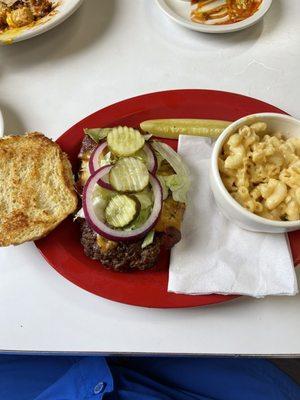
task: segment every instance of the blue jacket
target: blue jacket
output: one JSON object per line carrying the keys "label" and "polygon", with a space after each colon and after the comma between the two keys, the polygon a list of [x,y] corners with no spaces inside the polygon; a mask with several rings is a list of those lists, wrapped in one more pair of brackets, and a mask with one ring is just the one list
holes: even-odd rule
{"label": "blue jacket", "polygon": [[267,360],[255,359],[227,358],[190,358],[150,357],[114,358],[92,357],[0,356],[0,400],[96,400],[101,399],[142,400],[300,400],[300,387]]}

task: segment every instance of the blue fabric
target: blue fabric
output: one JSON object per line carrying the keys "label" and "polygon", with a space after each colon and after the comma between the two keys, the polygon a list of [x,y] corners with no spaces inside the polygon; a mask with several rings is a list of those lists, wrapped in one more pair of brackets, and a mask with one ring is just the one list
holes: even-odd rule
{"label": "blue fabric", "polygon": [[43,391],[48,387],[54,383],[64,374],[69,370],[72,365],[80,360],[80,358],[72,357],[60,357],[22,356],[10,356],[0,355],[0,399],[11,400],[19,399],[22,400],[33,400]]}
{"label": "blue fabric", "polygon": [[126,357],[110,358],[98,357],[0,356],[0,399],[11,400],[88,400],[95,399],[116,400],[267,400],[300,400],[300,387],[270,362],[260,359],[222,358],[184,358]]}

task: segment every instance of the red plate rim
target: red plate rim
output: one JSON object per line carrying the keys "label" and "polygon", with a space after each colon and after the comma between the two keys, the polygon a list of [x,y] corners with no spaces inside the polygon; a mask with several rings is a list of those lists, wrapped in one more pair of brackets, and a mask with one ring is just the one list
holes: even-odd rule
{"label": "red plate rim", "polygon": [[[116,273],[102,268],[99,262],[90,259],[85,256],[79,240],[79,234],[70,218],[65,221],[48,236],[36,242],[36,246],[47,261],[57,272],[76,285],[90,292],[107,299],[131,305],[154,308],[178,308],[204,306],[228,301],[241,296],[234,295],[187,295],[168,293],[167,288],[169,255],[163,252],[158,267],[151,271],[122,273]],[[204,118],[228,120],[235,120],[246,115],[261,112],[274,112],[288,114],[278,108],[264,102],[246,96],[228,92],[199,89],[181,89],[146,94],[121,101],[97,111],[77,123],[58,138],[57,142],[69,156],[75,172],[77,165],[77,156],[83,135],[83,128],[124,124],[137,127],[141,120],[159,118]],[[296,243],[300,237],[299,232],[292,234],[291,246],[293,251],[295,264],[300,262],[300,249],[296,248]],[[175,147],[177,141],[166,140],[167,143]]]}

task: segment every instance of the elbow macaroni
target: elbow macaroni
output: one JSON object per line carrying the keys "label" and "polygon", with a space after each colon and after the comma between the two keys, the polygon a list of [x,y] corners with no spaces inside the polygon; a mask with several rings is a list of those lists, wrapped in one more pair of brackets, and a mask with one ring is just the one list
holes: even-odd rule
{"label": "elbow macaroni", "polygon": [[292,221],[300,219],[300,138],[294,137],[285,139],[282,133],[270,134],[266,124],[262,122],[257,122],[249,126],[242,126],[237,133],[233,134],[223,146],[219,159],[219,169],[224,185],[235,200],[244,207],[253,213],[272,220]]}

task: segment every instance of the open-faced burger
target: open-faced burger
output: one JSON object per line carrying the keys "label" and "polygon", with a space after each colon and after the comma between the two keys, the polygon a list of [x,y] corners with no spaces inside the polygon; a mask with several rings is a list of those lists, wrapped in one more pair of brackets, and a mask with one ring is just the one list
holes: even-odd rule
{"label": "open-faced burger", "polygon": [[81,226],[81,242],[88,257],[98,260],[106,267],[119,271],[137,269],[142,270],[154,267],[162,247],[170,248],[180,241],[181,237],[180,231],[190,183],[188,170],[178,154],[166,144],[151,139],[150,135],[144,135],[135,129],[127,127],[86,129],[79,156],[81,163],[77,185],[82,196],[82,209],[78,212],[77,216]]}

